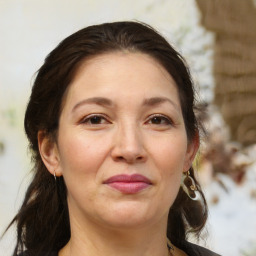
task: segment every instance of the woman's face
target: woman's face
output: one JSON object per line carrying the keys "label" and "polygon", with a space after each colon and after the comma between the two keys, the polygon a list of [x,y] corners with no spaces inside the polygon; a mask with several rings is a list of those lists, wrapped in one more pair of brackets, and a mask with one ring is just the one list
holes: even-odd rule
{"label": "woman's face", "polygon": [[189,168],[197,148],[197,143],[188,143],[176,85],[173,79],[161,65],[152,58],[144,54],[138,53],[126,53],[118,52],[101,55],[86,61],[81,65],[68,90],[60,118],[57,145],[53,153],[56,160],[56,175],[63,175],[68,190],[68,205],[72,222],[72,218],[110,227],[136,227],[160,222],[166,223],[169,209],[175,199],[180,186],[182,172]]}

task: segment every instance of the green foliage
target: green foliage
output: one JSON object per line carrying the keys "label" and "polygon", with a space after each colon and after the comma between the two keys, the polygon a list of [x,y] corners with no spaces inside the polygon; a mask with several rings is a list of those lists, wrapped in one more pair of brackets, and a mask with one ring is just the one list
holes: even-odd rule
{"label": "green foliage", "polygon": [[256,240],[251,246],[251,247],[247,249],[242,251],[242,256],[255,256],[256,254]]}
{"label": "green foliage", "polygon": [[4,143],[1,141],[0,142],[0,155],[4,153],[5,147]]}
{"label": "green foliage", "polygon": [[0,118],[1,120],[2,118],[2,122],[7,124],[9,126],[13,127],[17,126],[17,119],[18,121],[17,115],[17,111],[14,107],[10,107],[2,111]]}

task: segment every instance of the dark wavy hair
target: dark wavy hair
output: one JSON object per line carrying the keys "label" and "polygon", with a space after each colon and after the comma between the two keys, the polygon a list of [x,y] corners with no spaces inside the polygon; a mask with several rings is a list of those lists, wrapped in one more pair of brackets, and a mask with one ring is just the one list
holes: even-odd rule
{"label": "dark wavy hair", "polygon": [[[39,131],[44,131],[46,135],[55,140],[58,129],[59,119],[62,109],[62,105],[65,94],[79,66],[87,59],[101,54],[120,51],[144,53],[152,57],[164,67],[176,82],[188,139],[193,140],[198,133],[198,125],[195,115],[194,106],[195,102],[193,85],[187,65],[181,56],[158,32],[148,25],[137,22],[116,22],[90,26],[82,29],[63,40],[46,58],[36,77],[26,111],[24,123],[26,134],[30,144],[30,148],[32,155],[34,177],[27,190],[24,201],[19,211],[11,223],[17,225],[17,239],[14,256],[26,250],[32,255],[38,255],[42,252],[47,253],[60,250],[70,239],[70,227],[67,200],[67,191],[63,177],[57,177],[56,182],[45,166],[39,153],[37,136]],[[198,236],[205,224],[207,217],[207,205],[199,184],[196,181],[202,201],[193,201],[180,189],[177,197],[169,212],[167,231],[167,237],[178,247],[187,239],[187,235],[191,232]],[[190,171],[192,177],[196,180],[192,167]]]}

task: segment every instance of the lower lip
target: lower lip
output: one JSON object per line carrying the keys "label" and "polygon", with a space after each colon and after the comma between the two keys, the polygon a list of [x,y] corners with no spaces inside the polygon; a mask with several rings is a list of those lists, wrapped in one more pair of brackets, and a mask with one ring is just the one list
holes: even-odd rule
{"label": "lower lip", "polygon": [[113,188],[121,192],[121,193],[128,194],[134,194],[139,192],[149,187],[150,185],[150,184],[143,182],[112,182],[114,183],[109,183],[108,185]]}

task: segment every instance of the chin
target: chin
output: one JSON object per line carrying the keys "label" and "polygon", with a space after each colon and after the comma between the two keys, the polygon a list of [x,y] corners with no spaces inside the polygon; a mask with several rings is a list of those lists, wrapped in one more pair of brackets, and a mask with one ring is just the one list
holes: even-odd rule
{"label": "chin", "polygon": [[147,225],[153,221],[157,218],[159,218],[159,216],[155,211],[155,214],[152,212],[146,207],[142,207],[141,202],[140,204],[131,202],[126,202],[125,205],[116,207],[112,207],[111,211],[107,213],[105,212],[103,217],[102,218],[106,224],[113,227],[114,228],[135,228],[142,227],[145,225]]}

